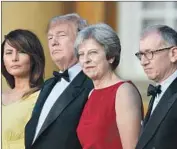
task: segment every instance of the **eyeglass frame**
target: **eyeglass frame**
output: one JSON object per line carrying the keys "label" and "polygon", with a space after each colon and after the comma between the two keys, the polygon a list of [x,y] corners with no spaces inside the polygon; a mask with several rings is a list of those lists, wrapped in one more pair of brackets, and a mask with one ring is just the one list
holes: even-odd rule
{"label": "eyeglass frame", "polygon": [[[135,55],[141,62],[142,56],[143,54],[148,60],[152,60],[154,55],[154,53],[160,52],[161,51],[168,50],[174,47],[175,46],[170,46],[172,47],[168,47],[159,49],[153,51],[143,52],[139,52],[135,53]],[[147,53],[152,55],[151,58],[147,57],[146,53],[147,55]],[[140,56],[141,54],[141,58]]]}

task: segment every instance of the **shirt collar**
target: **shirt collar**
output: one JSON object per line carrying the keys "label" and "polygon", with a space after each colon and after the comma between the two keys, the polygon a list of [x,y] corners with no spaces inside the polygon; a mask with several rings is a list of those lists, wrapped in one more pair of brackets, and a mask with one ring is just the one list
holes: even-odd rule
{"label": "shirt collar", "polygon": [[165,92],[166,90],[170,85],[177,77],[177,69],[173,74],[168,77],[167,79],[160,83],[162,92]]}
{"label": "shirt collar", "polygon": [[[74,79],[77,74],[79,74],[79,73],[82,69],[79,63],[76,63],[76,64],[69,68],[68,71],[69,77],[71,81]],[[63,72],[61,71],[60,71],[58,72]]]}

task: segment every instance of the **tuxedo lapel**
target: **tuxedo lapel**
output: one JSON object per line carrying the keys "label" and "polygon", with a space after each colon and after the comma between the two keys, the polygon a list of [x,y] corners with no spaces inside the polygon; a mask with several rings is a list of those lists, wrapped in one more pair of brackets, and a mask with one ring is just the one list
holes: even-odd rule
{"label": "tuxedo lapel", "polygon": [[78,96],[80,92],[83,92],[81,91],[85,89],[82,86],[81,88],[83,81],[84,83],[84,79],[86,79],[85,74],[84,76],[83,72],[80,72],[76,77],[65,90],[60,96],[55,103],[51,109],[41,129],[40,130],[38,135],[36,139],[37,140],[40,135],[44,132],[46,128],[50,126],[56,119],[56,118],[60,116],[60,115],[71,102]]}
{"label": "tuxedo lapel", "polygon": [[32,143],[34,136],[38,121],[42,108],[45,102],[53,87],[56,83],[56,82],[53,78],[49,80],[45,83],[45,84],[41,91],[34,108],[33,111],[31,119],[29,121],[26,126],[25,131],[26,131],[25,134],[25,138],[27,146],[30,146]]}
{"label": "tuxedo lapel", "polygon": [[159,126],[160,124],[163,120],[173,104],[176,98],[177,90],[176,91],[177,85],[177,78],[176,78],[166,91],[162,97],[160,101],[149,119],[149,120],[144,128],[144,129],[140,137],[138,144],[137,143],[138,148],[142,149],[150,140]]}
{"label": "tuxedo lapel", "polygon": [[40,113],[45,102],[50,93],[54,86],[57,82],[53,77],[50,81],[49,79],[49,82],[45,85],[44,85],[43,89],[42,89],[38,99],[35,106],[33,111],[33,115],[37,115],[39,118]]}

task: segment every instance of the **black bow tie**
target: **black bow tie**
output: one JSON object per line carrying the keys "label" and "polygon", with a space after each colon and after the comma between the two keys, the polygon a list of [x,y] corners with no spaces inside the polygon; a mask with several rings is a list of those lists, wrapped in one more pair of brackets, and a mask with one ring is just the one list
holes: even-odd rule
{"label": "black bow tie", "polygon": [[147,96],[151,96],[156,97],[156,95],[161,93],[161,86],[162,85],[154,86],[150,84],[148,88],[147,95]]}
{"label": "black bow tie", "polygon": [[70,82],[68,71],[69,70],[66,70],[62,73],[60,73],[56,71],[53,72],[54,77],[59,81],[62,79],[60,78],[64,78],[67,82]]}

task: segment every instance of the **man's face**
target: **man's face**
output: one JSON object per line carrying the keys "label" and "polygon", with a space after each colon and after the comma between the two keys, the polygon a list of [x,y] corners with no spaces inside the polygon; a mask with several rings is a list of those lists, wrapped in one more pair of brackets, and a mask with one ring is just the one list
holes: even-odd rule
{"label": "man's face", "polygon": [[66,68],[60,68],[61,70],[64,69],[64,70],[68,68],[67,67],[71,65],[77,61],[77,59],[74,52],[74,44],[76,36],[76,27],[73,25],[75,24],[61,23],[57,23],[52,26],[51,27],[48,32],[48,44],[50,52],[51,57],[53,61],[54,61],[56,65],[60,67],[59,63],[66,66],[61,66]]}
{"label": "man's face", "polygon": [[[141,64],[143,67],[143,68],[149,79],[159,83],[166,79],[170,74],[172,66],[172,64],[170,58],[171,58],[169,52],[170,54],[170,49],[166,49],[168,50],[165,50],[154,53],[152,59],[148,59],[144,54],[141,59]],[[164,48],[169,47],[169,46],[168,44],[167,46],[161,38],[159,34],[155,33],[150,33],[150,34],[143,38],[140,42],[140,51],[138,51],[144,53],[148,52],[153,51]]]}

